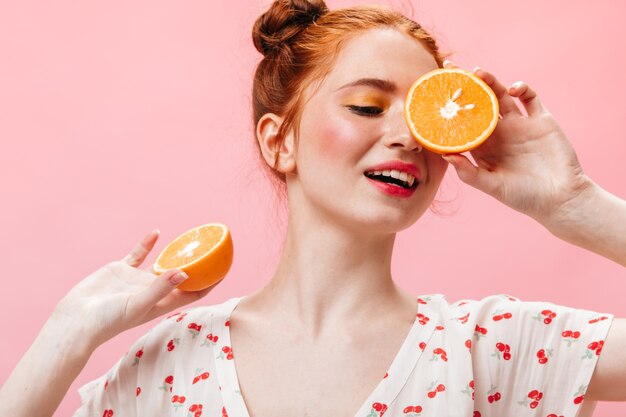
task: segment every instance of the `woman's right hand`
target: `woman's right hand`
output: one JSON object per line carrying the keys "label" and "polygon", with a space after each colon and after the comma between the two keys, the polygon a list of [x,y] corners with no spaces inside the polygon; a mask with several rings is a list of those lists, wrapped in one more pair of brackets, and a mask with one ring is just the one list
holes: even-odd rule
{"label": "woman's right hand", "polygon": [[126,330],[135,327],[206,296],[217,284],[198,292],[187,292],[175,289],[181,281],[176,280],[179,270],[170,270],[158,276],[151,272],[138,269],[152,249],[158,238],[158,231],[154,230],[149,234],[123,259],[108,263],[85,278],[70,290],[59,302],[55,308],[53,315],[80,330],[81,336],[87,338],[87,344],[93,349]]}

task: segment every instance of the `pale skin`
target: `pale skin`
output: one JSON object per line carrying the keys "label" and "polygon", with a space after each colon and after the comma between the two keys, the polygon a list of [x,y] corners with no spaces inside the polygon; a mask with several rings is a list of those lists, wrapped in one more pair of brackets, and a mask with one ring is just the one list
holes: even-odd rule
{"label": "pale skin", "polygon": [[[394,30],[372,30],[359,35],[346,43],[328,76],[307,90],[297,150],[291,133],[280,150],[280,164],[274,168],[287,174],[289,218],[283,254],[269,284],[243,299],[231,317],[232,346],[237,352],[237,372],[250,416],[303,415],[315,409],[315,415],[353,416],[386,369],[415,319],[415,297],[395,285],[389,269],[396,233],[413,225],[430,205],[450,162],[454,165],[461,180],[535,220],[557,237],[626,266],[626,202],[602,189],[584,174],[568,139],[532,89],[523,82],[518,88],[507,88],[489,72],[475,69],[475,73],[489,84],[499,98],[502,118],[490,139],[471,153],[478,166],[462,155],[443,157],[421,148],[410,135],[402,114],[405,92],[418,76],[437,67],[435,60],[418,42]],[[174,271],[159,276],[138,269],[156,242],[157,234],[150,234],[124,259],[108,265],[81,281],[59,304],[41,332],[0,391],[0,416],[51,415],[95,348],[117,334],[205,296],[212,288],[196,294],[181,293],[170,280]],[[585,398],[587,416],[597,400],[626,401],[626,360],[626,319],[614,320]],[[394,158],[419,165],[423,182],[409,199],[399,199],[381,193],[370,185],[362,173],[372,165]],[[277,132],[282,118],[268,113],[257,124],[257,137],[267,164],[272,165]],[[340,88],[363,77],[390,80],[397,88],[387,91],[364,85]],[[378,107],[383,111],[374,117],[363,116],[350,106]],[[260,360],[266,351],[282,355],[284,365]],[[40,400],[30,405],[22,394],[26,391]],[[79,315],[94,328],[67,319]],[[271,327],[284,329],[282,337],[264,330]],[[68,349],[75,341],[84,340],[79,349]],[[320,409],[320,395],[324,396],[327,409]],[[307,375],[307,385],[301,385],[300,375]],[[338,376],[329,384],[328,371]],[[51,339],[59,349],[49,350]],[[374,337],[384,330],[385,338]],[[519,100],[526,116],[516,105]],[[38,378],[30,378],[37,368]]]}

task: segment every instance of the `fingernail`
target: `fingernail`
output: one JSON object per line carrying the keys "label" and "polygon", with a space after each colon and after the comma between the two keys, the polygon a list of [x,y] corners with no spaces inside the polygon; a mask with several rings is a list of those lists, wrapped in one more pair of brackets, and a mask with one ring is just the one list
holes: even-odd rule
{"label": "fingernail", "polygon": [[185,280],[189,278],[187,274],[183,271],[180,271],[174,275],[170,278],[170,282],[171,282],[176,285],[179,284]]}
{"label": "fingernail", "polygon": [[447,64],[451,64],[451,61],[446,59],[446,60],[443,61],[443,66],[446,66]]}
{"label": "fingernail", "polygon": [[160,230],[157,228],[153,230],[153,234],[154,233],[158,235],[160,234]]}
{"label": "fingernail", "polygon": [[477,66],[477,67],[474,68],[473,72],[476,73],[479,71],[482,71],[482,68]]}

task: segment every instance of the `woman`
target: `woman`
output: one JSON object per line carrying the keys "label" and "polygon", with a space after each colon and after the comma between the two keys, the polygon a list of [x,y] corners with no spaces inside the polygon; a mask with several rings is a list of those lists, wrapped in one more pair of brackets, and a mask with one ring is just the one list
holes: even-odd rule
{"label": "woman", "polygon": [[[256,136],[264,166],[286,191],[290,217],[282,256],[271,282],[255,293],[212,306],[194,308],[170,315],[137,341],[109,372],[79,389],[84,403],[75,416],[182,415],[205,416],[414,416],[591,415],[596,400],[626,400],[626,365],[619,355],[626,347],[626,324],[614,316],[540,302],[523,302],[506,294],[449,304],[440,293],[416,297],[396,286],[389,271],[395,234],[415,223],[430,205],[450,162],[462,180],[538,221],[556,236],[626,266],[626,202],[606,192],[585,175],[567,138],[529,85],[519,83],[507,88],[487,71],[475,69],[499,97],[502,119],[490,139],[472,153],[478,167],[462,155],[441,156],[425,150],[412,138],[402,116],[405,93],[417,76],[445,65],[434,40],[414,22],[381,8],[358,8],[329,11],[322,1],[277,0],[257,21],[252,32],[255,45],[265,56],[256,71],[253,94]],[[95,348],[120,332],[164,314],[209,293],[187,294],[172,290],[179,282],[173,270],[157,278],[138,268],[157,241],[153,232],[125,259],[110,263],[85,279],[64,298],[3,389],[0,398],[1,415],[51,415]],[[413,191],[407,198],[397,196],[370,174],[395,170],[403,172]],[[55,358],[43,356],[51,340],[59,341]],[[514,100],[521,102],[529,116],[522,115]],[[25,388],[39,400],[21,397]]]}

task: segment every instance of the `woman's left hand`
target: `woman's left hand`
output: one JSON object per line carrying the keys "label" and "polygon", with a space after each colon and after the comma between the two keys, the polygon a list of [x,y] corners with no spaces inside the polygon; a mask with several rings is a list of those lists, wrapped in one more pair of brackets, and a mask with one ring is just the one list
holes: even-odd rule
{"label": "woman's left hand", "polygon": [[[515,83],[507,89],[493,74],[477,67],[473,73],[486,82],[498,97],[501,117],[491,136],[481,146],[470,151],[477,167],[463,154],[449,154],[442,157],[454,166],[460,179],[464,182],[494,197],[510,207],[531,217],[544,224],[564,214],[566,205],[572,204],[593,182],[584,174],[572,145],[554,118],[544,106],[531,88],[523,82]],[[528,115],[523,114],[514,99],[519,99]],[[444,63],[444,68],[457,68],[448,61]]]}

